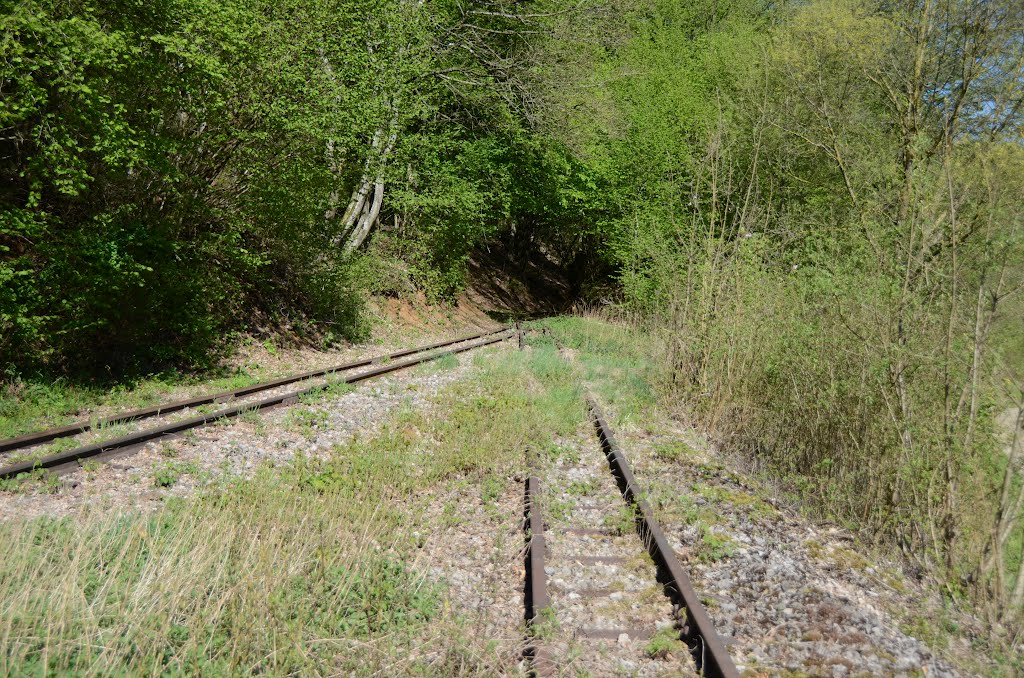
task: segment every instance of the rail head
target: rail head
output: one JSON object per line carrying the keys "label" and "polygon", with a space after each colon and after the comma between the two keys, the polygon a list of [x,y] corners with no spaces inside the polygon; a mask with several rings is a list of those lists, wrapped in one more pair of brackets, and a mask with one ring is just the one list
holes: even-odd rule
{"label": "rail head", "polygon": [[636,511],[638,528],[650,554],[664,576],[667,593],[685,612],[684,638],[692,644],[691,650],[698,667],[704,675],[716,678],[739,678],[739,673],[690,579],[674,552],[648,503],[642,498],[643,494],[621,449],[618,445],[599,405],[592,395],[588,394],[586,400],[601,445],[624,498]]}
{"label": "rail head", "polygon": [[533,675],[543,678],[557,675],[556,666],[548,652],[538,644],[538,625],[544,623],[544,618],[552,612],[551,600],[547,590],[547,576],[545,568],[546,556],[546,545],[540,498],[540,479],[532,474],[526,480],[525,502],[526,551],[525,556],[525,585],[524,590],[526,621],[530,634],[523,655],[530,661]]}

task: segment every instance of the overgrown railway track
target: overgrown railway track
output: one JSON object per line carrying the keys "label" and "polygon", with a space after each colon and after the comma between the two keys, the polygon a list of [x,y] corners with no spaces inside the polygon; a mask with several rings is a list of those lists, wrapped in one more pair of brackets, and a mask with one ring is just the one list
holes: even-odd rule
{"label": "overgrown railway track", "polygon": [[[555,464],[546,469],[547,482],[542,485],[542,469],[531,469],[525,495],[526,536],[525,611],[530,637],[525,654],[537,676],[549,676],[579,660],[580,653],[602,653],[604,663],[617,662],[623,668],[639,668],[638,662],[659,654],[671,661],[655,670],[674,674],[697,673],[710,677],[733,678],[739,674],[687,574],[667,540],[596,400],[588,394],[585,400],[594,429],[602,459],[583,457],[569,465]],[[681,641],[689,650],[689,661],[665,656],[674,641]],[[568,622],[573,628],[552,630]],[[610,675],[616,671],[610,666],[604,666]],[[562,516],[554,519],[555,507]]]}
{"label": "overgrown railway track", "polygon": [[[441,358],[497,343],[516,336],[515,330],[503,329],[466,336],[351,362],[214,394],[192,398],[115,415],[95,423],[87,422],[27,434],[0,442],[0,452],[9,456],[16,451],[23,459],[0,467],[0,479],[8,479],[40,469],[60,473],[76,470],[82,460],[131,453],[150,441],[180,434],[186,431],[249,413],[298,402],[299,398],[326,389],[335,384],[353,384]],[[102,431],[105,427],[132,423],[155,418],[166,419],[164,423],[112,439],[93,442],[58,452],[37,454],[41,446],[56,440]],[[194,416],[186,416],[191,409],[217,404],[229,404],[227,407]],[[290,390],[285,387],[309,381],[302,389]]]}
{"label": "overgrown railway track", "polygon": [[[587,394],[586,402],[598,444],[590,447],[591,457],[578,459],[570,464],[531,469],[525,493],[526,544],[525,615],[530,635],[526,654],[535,675],[555,675],[588,652],[597,660],[595,675],[610,675],[644,661],[656,664],[657,672],[731,678],[739,675],[690,581],[655,518],[596,400]],[[524,349],[524,333],[518,326],[422,346],[227,391],[128,412],[94,423],[83,423],[33,433],[0,442],[0,453],[39,451],[47,442],[84,435],[111,425],[157,420],[163,422],[111,440],[93,442],[50,454],[37,455],[0,468],[0,478],[10,478],[39,469],[60,473],[78,469],[82,460],[127,455],[154,441],[248,413],[298,402],[300,398],[341,383],[353,384],[441,358],[515,338]],[[213,405],[226,407],[188,417],[193,409]],[[556,518],[554,508],[560,500],[560,516]]]}

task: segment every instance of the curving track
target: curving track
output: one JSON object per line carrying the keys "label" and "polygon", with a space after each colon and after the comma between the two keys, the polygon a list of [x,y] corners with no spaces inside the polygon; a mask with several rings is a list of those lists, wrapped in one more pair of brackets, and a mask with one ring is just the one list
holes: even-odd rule
{"label": "curving track", "polygon": [[[0,452],[17,452],[25,459],[0,467],[0,479],[10,478],[39,469],[63,472],[77,469],[78,461],[115,452],[127,453],[150,441],[172,435],[251,412],[296,403],[300,397],[321,391],[337,383],[353,384],[444,357],[497,343],[516,336],[513,330],[504,329],[472,335],[335,366],[208,396],[199,397],[126,413],[107,419],[96,425],[85,423],[29,434],[0,442]],[[62,438],[102,434],[104,427],[116,424],[132,424],[152,418],[161,418],[163,423],[109,440],[91,441],[68,450],[47,454],[40,445]],[[230,406],[190,417],[190,410],[210,405],[231,402]],[[307,381],[305,388],[289,390],[285,387]],[[407,359],[396,362],[392,361],[403,357]]]}

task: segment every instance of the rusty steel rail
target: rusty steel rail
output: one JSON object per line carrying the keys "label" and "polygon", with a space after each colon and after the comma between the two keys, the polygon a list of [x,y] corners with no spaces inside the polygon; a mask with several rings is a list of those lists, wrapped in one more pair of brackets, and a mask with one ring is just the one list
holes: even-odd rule
{"label": "rusty steel rail", "polygon": [[34,446],[62,438],[81,434],[100,427],[141,420],[203,405],[225,403],[234,399],[313,378],[323,377],[336,373],[370,365],[383,360],[391,360],[505,332],[507,328],[490,332],[466,336],[351,362],[328,368],[298,374],[215,394],[195,397],[127,412],[94,422],[82,422],[43,431],[28,433],[17,437],[0,440],[0,453]]}
{"label": "rusty steel rail", "polygon": [[668,542],[647,501],[641,497],[642,492],[621,449],[616,442],[600,408],[595,399],[588,393],[586,400],[602,448],[624,499],[635,511],[638,531],[657,567],[667,595],[685,612],[686,619],[681,636],[691,649],[696,666],[706,676],[713,678],[739,678],[739,674],[689,578]]}
{"label": "rusty steel rail", "polygon": [[547,590],[547,576],[545,570],[546,544],[544,536],[544,526],[539,502],[540,490],[540,479],[531,475],[526,481],[525,502],[525,513],[526,545],[525,567],[526,573],[524,590],[526,622],[531,636],[523,654],[531,661],[533,675],[542,677],[554,675],[554,665],[547,653],[537,645],[535,635],[538,618],[552,605]]}
{"label": "rusty steel rail", "polygon": [[[235,406],[130,434],[113,440],[87,445],[34,460],[22,462],[0,468],[0,479],[7,479],[38,469],[49,469],[118,450],[126,450],[150,441],[206,425],[216,421],[233,418],[242,414],[281,405],[295,404],[300,397],[326,389],[331,384],[323,384],[253,402]],[[504,341],[515,335],[509,329],[485,335],[479,341],[437,353],[428,353],[403,361],[385,365],[363,372],[349,376],[338,382],[352,384],[434,360],[448,355],[452,355]]]}

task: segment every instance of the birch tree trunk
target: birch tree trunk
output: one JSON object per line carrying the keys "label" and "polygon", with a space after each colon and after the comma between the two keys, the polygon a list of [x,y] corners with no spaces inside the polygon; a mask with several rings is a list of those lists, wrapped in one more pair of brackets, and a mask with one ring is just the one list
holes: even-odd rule
{"label": "birch tree trunk", "polygon": [[[328,205],[324,215],[325,221],[330,221],[335,218],[340,204],[342,164],[337,158],[336,151],[336,140],[332,138],[327,140],[325,154],[329,170],[335,179],[335,184],[328,197]],[[339,84],[331,62],[321,48],[319,54],[325,73],[337,91]],[[340,95],[335,97],[335,105],[341,105]]]}
{"label": "birch tree trunk", "polygon": [[375,151],[379,148],[383,130],[377,129],[371,141],[371,150],[366,159],[360,180],[354,188],[347,207],[342,218],[339,230],[332,243],[334,247],[342,246],[347,240],[359,218],[363,214],[366,200],[372,186],[371,173],[374,168]]}
{"label": "birch tree trunk", "polygon": [[[365,205],[356,227],[347,238],[345,249],[346,253],[357,250],[364,242],[378,221],[384,197],[385,184],[383,178],[383,170],[394,148],[397,138],[397,107],[395,107],[390,123],[390,133],[386,144],[379,156],[379,164],[377,174],[373,184],[373,193],[369,203]],[[368,176],[364,175],[363,181],[367,182]]]}

